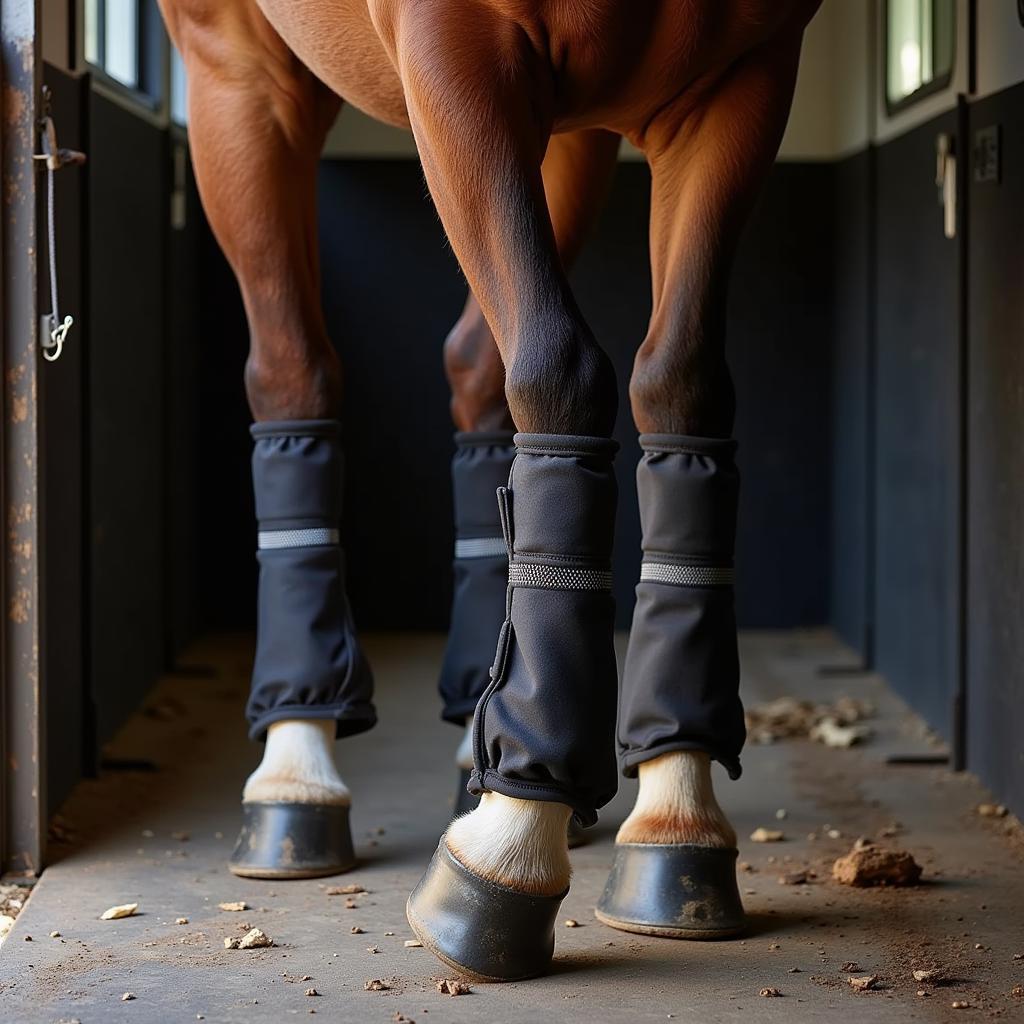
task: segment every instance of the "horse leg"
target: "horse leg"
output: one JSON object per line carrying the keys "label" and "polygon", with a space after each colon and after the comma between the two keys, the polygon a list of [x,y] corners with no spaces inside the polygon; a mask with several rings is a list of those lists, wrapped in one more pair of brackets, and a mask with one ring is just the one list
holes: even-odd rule
{"label": "horse leg", "polygon": [[[452,468],[455,525],[454,594],[449,634],[439,682],[444,719],[465,728],[455,759],[461,775],[455,806],[457,814],[473,808],[478,801],[465,790],[473,763],[473,711],[489,680],[489,669],[494,657],[494,639],[504,618],[507,577],[507,556],[495,499],[496,488],[507,483],[514,455],[512,421],[504,391],[504,367],[493,336],[476,299],[470,291],[464,311],[444,342],[444,364],[452,395],[451,412],[457,430]],[[559,256],[564,267],[570,268],[604,203],[618,155],[620,136],[596,128],[551,137],[541,168],[545,195]]]}
{"label": "horse leg", "polygon": [[497,343],[505,369],[505,393],[518,434],[512,474],[502,496],[502,520],[510,558],[506,611],[491,683],[477,704],[471,789],[483,795],[479,808],[452,823],[408,904],[410,922],[426,946],[466,973],[502,981],[543,972],[551,957],[554,920],[570,875],[565,829],[571,812],[588,825],[615,790],[613,744],[616,678],[609,568],[615,504],[611,433],[616,403],[614,371],[578,311],[561,264],[545,200],[540,164],[549,136],[550,83],[531,44],[510,22],[480,4],[454,0],[446,5],[403,4],[382,33],[393,38],[413,129],[431,193],[452,245]]}
{"label": "horse leg", "polygon": [[261,764],[248,779],[242,796],[245,825],[230,866],[236,873],[262,877],[301,877],[344,869],[352,861],[347,819],[350,797],[333,761],[333,739],[372,726],[371,680],[352,630],[337,539],[341,497],[341,456],[338,421],[342,376],[321,313],[315,211],[316,167],[323,141],[340,102],[294,57],[251,0],[162,0],[163,15],[186,64],[189,80],[190,143],[199,189],[209,222],[238,279],[250,327],[250,349],[244,380],[255,421],[253,471],[260,544],[259,625],[248,716],[252,738],[266,740]]}
{"label": "horse leg", "polygon": [[631,405],[644,453],[637,470],[644,557],[621,692],[618,737],[622,771],[641,780],[637,802],[617,835],[616,863],[598,911],[604,921],[629,930],[680,937],[704,938],[737,930],[744,920],[734,877],[736,835],[713,795],[709,761],[717,759],[737,778],[744,734],[732,586],[732,565],[738,486],[731,435],[735,398],[725,359],[725,311],[727,278],[737,238],[749,208],[775,156],[786,123],[802,38],[799,32],[745,58],[699,105],[669,107],[652,123],[643,140],[652,171],[651,255],[654,301],[648,335],[638,351],[630,386]]}

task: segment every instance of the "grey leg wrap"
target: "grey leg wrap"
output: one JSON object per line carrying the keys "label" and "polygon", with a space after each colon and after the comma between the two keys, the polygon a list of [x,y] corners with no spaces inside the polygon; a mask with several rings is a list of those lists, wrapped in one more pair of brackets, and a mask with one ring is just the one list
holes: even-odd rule
{"label": "grey leg wrap", "polygon": [[618,445],[607,439],[556,435],[516,434],[517,452],[507,488],[499,489],[499,504],[509,552],[509,579],[506,607],[490,682],[477,707],[474,732],[475,767],[468,788],[475,793],[491,791],[518,798],[570,804],[580,824],[587,826],[596,821],[596,809],[613,797],[616,787],[613,742],[615,723],[616,664],[612,641],[614,618],[610,565],[617,491],[611,462]]}
{"label": "grey leg wrap", "polygon": [[251,738],[262,740],[270,723],[285,719],[334,719],[339,737],[365,731],[377,721],[372,701],[373,679],[357,640],[344,584],[344,560],[339,541],[343,470],[339,423],[329,420],[257,423],[251,430],[255,443],[252,463],[259,542],[258,637],[248,710]]}
{"label": "grey leg wrap", "polygon": [[733,586],[733,555],[739,482],[734,441],[673,435],[641,435],[643,454],[637,473],[643,541],[643,561],[621,692],[618,732],[619,761],[626,776],[636,775],[638,765],[663,753],[678,750],[701,750],[721,762],[734,779],[740,775],[739,755],[746,735],[739,693],[739,672]]}
{"label": "grey leg wrap", "polygon": [[490,679],[489,671],[494,655],[494,639],[504,618],[508,571],[507,552],[495,499],[496,490],[507,483],[515,453],[512,431],[456,433],[456,452],[451,462],[456,534],[454,558],[454,592],[449,633],[439,683],[443,703],[442,718],[459,726],[471,717]]}

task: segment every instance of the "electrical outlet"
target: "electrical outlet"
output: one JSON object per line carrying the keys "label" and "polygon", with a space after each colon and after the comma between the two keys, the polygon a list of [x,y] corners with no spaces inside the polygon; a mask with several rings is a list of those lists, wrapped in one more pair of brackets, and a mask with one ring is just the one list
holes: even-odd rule
{"label": "electrical outlet", "polygon": [[996,183],[1000,182],[1001,166],[1000,126],[997,124],[988,126],[975,132],[973,151],[973,175],[975,183]]}

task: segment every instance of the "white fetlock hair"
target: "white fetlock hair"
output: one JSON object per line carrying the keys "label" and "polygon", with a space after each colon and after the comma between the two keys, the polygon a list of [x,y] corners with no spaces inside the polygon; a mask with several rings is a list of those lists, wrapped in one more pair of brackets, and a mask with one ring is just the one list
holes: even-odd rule
{"label": "white fetlock hair", "polygon": [[243,802],[289,802],[314,804],[351,805],[351,796],[338,771],[334,758],[335,722],[331,720],[281,720],[269,726],[263,757],[259,766],[248,778],[243,791]]}
{"label": "white fetlock hair", "polygon": [[494,793],[484,793],[477,809],[453,821],[444,837],[451,852],[462,864],[481,877],[519,891],[539,895],[556,895],[568,888],[571,872],[567,842],[567,827],[571,809],[565,804],[517,799]]}
{"label": "white fetlock hair", "polygon": [[616,838],[617,843],[670,844],[690,844],[710,847],[733,848],[737,845],[735,832],[718,803],[713,789],[709,754],[697,751],[673,751],[639,765],[639,793],[633,809],[621,827]]}

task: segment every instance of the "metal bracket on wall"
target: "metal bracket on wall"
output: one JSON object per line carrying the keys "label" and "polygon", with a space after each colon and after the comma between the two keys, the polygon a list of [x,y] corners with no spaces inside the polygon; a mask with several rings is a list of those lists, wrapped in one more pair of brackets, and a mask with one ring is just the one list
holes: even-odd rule
{"label": "metal bracket on wall", "polygon": [[944,234],[947,239],[956,238],[957,218],[957,166],[954,137],[948,133],[939,133],[936,138],[936,172],[935,183],[938,190],[938,198],[944,212]]}

